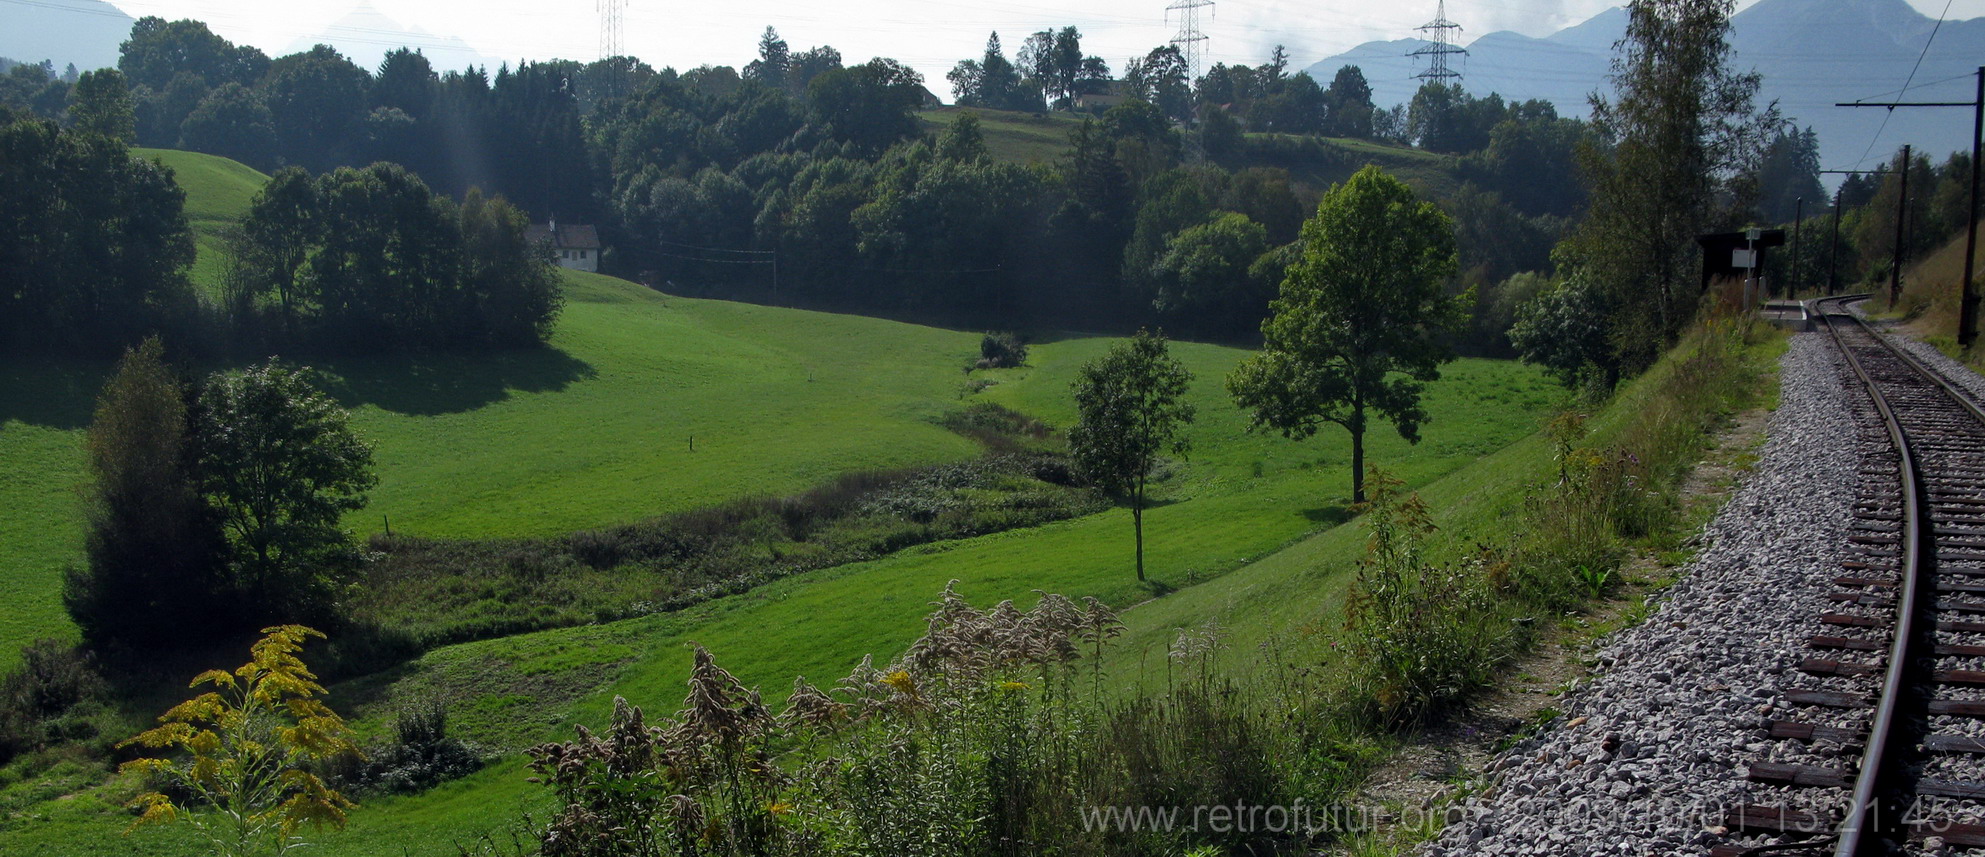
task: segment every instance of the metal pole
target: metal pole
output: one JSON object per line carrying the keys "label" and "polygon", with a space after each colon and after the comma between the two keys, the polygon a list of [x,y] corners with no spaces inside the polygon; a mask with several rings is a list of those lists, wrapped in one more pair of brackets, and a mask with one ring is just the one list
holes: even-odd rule
{"label": "metal pole", "polygon": [[1894,307],[1899,301],[1901,268],[1904,255],[1905,228],[1907,209],[1907,195],[1908,175],[1911,163],[1911,144],[1905,144],[1902,149],[1901,158],[1900,181],[1892,258],[1890,308]]}
{"label": "metal pole", "polygon": [[1799,197],[1796,202],[1791,265],[1788,272],[1785,285],[1786,297],[1790,298],[1796,295],[1796,286],[1799,282],[1800,240],[1803,223],[1803,197]]}
{"label": "metal pole", "polygon": [[1841,203],[1844,186],[1844,180],[1842,185],[1836,189],[1829,252],[1827,294],[1832,295],[1837,293],[1837,262],[1839,243],[1839,231],[1841,216]]}
{"label": "metal pole", "polygon": [[1980,297],[1974,281],[1974,262],[1978,233],[1978,215],[1980,199],[1980,175],[1981,137],[1985,137],[1985,65],[1977,70],[1977,97],[1974,103],[1974,127],[1971,157],[1971,178],[1969,220],[1962,275],[1959,319],[1958,342],[1960,348],[1968,348],[1975,342],[1978,332],[1978,309]]}

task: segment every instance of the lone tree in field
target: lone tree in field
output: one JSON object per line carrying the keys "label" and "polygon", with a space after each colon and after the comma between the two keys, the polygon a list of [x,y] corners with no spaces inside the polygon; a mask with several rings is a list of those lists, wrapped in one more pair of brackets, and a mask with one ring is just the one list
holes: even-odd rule
{"label": "lone tree in field", "polygon": [[1193,376],[1169,354],[1165,337],[1142,330],[1134,337],[1114,346],[1105,356],[1083,366],[1073,387],[1079,414],[1078,422],[1069,432],[1070,447],[1078,469],[1102,490],[1126,498],[1132,509],[1136,543],[1136,568],[1139,581],[1145,580],[1142,525],[1149,475],[1163,454],[1185,455],[1190,445],[1181,428],[1193,421],[1194,407],[1182,399]]}
{"label": "lone tree in field", "polygon": [[1327,422],[1343,426],[1352,437],[1353,502],[1364,503],[1364,436],[1372,413],[1390,420],[1409,443],[1418,441],[1418,427],[1428,418],[1419,401],[1423,384],[1439,378],[1438,366],[1454,358],[1444,335],[1460,328],[1466,316],[1467,297],[1446,297],[1442,285],[1458,268],[1452,220],[1431,203],[1418,201],[1407,185],[1369,165],[1323,196],[1316,213],[1302,228],[1302,255],[1286,272],[1279,297],[1271,303],[1271,316],[1262,325],[1264,351],[1242,363],[1227,380],[1229,389],[1240,406],[1253,409],[1252,427],[1273,427],[1292,439],[1307,438]]}
{"label": "lone tree in field", "polygon": [[375,484],[370,447],[351,430],[345,410],[310,383],[308,372],[273,362],[244,371],[218,375],[210,379],[200,398],[196,423],[201,447],[200,489],[223,526],[236,587],[250,612],[266,618],[313,617],[329,608],[357,565],[357,553],[350,534],[341,527],[341,517],[366,505],[365,491]]}

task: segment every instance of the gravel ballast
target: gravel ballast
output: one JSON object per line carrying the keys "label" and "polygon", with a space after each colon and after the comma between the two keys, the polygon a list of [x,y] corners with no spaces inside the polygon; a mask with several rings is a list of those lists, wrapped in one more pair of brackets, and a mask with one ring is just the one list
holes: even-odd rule
{"label": "gravel ballast", "polygon": [[1849,689],[1844,680],[1812,678],[1796,670],[1822,613],[1837,609],[1826,600],[1839,569],[1860,477],[1855,464],[1858,427],[1841,376],[1843,363],[1822,333],[1796,335],[1781,365],[1781,392],[1757,466],[1702,534],[1702,550],[1674,585],[1660,594],[1649,619],[1614,636],[1600,652],[1595,676],[1565,696],[1561,718],[1489,763],[1483,793],[1462,802],[1439,838],[1422,849],[1424,855],[1703,855],[1714,844],[1763,842],[1736,838],[1719,828],[1725,809],[1746,803],[1824,809],[1839,798],[1828,790],[1794,790],[1746,781],[1748,766],[1766,762],[1822,763],[1825,748],[1767,739],[1768,723],[1791,710],[1778,696],[1786,689]]}

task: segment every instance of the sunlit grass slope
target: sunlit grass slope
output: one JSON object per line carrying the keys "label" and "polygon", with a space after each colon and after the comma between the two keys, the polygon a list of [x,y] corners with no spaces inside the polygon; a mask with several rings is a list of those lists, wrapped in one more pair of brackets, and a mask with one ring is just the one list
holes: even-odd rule
{"label": "sunlit grass slope", "polygon": [[753,494],[794,492],[851,471],[966,457],[977,447],[931,421],[958,404],[963,365],[976,354],[977,336],[868,318],[665,296],[626,281],[568,271],[568,303],[550,348],[539,351],[412,360],[396,356],[328,364],[337,392],[356,408],[357,425],[375,442],[381,479],[370,509],[353,523],[376,530],[389,515],[395,530],[442,536],[542,535],[600,526]]}
{"label": "sunlit grass slope", "polygon": [[[537,739],[569,735],[567,722],[600,722],[617,694],[664,714],[680,707],[691,641],[712,648],[721,663],[779,703],[796,674],[829,686],[866,652],[890,658],[921,631],[927,604],[950,579],[976,604],[1010,598],[1029,605],[1036,590],[1098,596],[1122,606],[1153,597],[1132,578],[1129,514],[1117,510],[1047,526],[913,549],[890,557],[793,578],[680,613],[468,644],[435,651],[394,677],[394,685],[363,681],[334,689],[334,703],[377,732],[394,706],[415,699],[445,698],[465,736],[515,749]],[[1300,442],[1245,431],[1245,417],[1225,396],[1223,378],[1244,351],[1177,342],[1173,350],[1198,375],[1192,394],[1200,412],[1192,454],[1163,485],[1160,505],[1147,516],[1150,574],[1169,593],[1129,611],[1125,653],[1157,645],[1146,672],[1162,682],[1163,645],[1174,629],[1215,616],[1252,634],[1331,610],[1363,539],[1354,526],[1327,529],[1347,513],[1348,443],[1339,431]],[[1408,445],[1382,425],[1371,446],[1372,460],[1446,498],[1507,489],[1512,477],[1474,462],[1528,435],[1558,392],[1536,372],[1514,364],[1471,360],[1454,364],[1428,394],[1433,418],[1420,445]],[[521,802],[542,797],[519,783],[525,772],[515,761],[429,795],[381,802],[357,814],[352,831],[323,838],[325,854],[367,854],[404,845],[412,854],[453,855],[452,843],[515,820]],[[1077,366],[1105,350],[1108,340],[1081,339],[1036,346],[1030,367],[991,374],[1002,382],[980,395],[1066,425],[1072,416],[1066,388]],[[21,840],[107,849],[82,854],[176,853],[161,840],[80,842],[107,821],[82,800],[39,805],[52,815],[47,834]],[[1467,488],[1443,476],[1467,468]],[[1117,675],[1133,682],[1139,668],[1126,663]]]}
{"label": "sunlit grass slope", "polygon": [[194,236],[198,256],[190,273],[196,285],[208,293],[219,293],[223,272],[222,240],[225,231],[246,212],[255,195],[268,180],[267,176],[248,166],[224,157],[180,150],[136,148],[133,156],[157,160],[173,170],[177,182],[186,193],[185,213]]}
{"label": "sunlit grass slope", "polygon": [[[859,317],[670,297],[609,277],[567,272],[568,305],[549,349],[413,359],[397,356],[319,363],[333,392],[354,409],[356,426],[374,444],[379,480],[368,509],[351,517],[353,529],[444,536],[549,536],[752,495],[796,492],[847,472],[969,457],[978,447],[930,421],[958,403],[963,364],[977,352],[975,335]],[[81,520],[76,488],[83,480],[80,438],[106,365],[5,366],[0,377],[0,509],[0,572],[14,597],[0,607],[0,663],[33,636],[70,633],[59,605],[60,568],[80,560]]]}
{"label": "sunlit grass slope", "polygon": [[948,127],[960,116],[969,112],[978,117],[988,152],[995,160],[1021,164],[1036,163],[1053,164],[1070,150],[1069,134],[1080,119],[1066,112],[1052,112],[1040,114],[972,108],[942,108],[920,112],[919,116],[927,130],[937,133]]}

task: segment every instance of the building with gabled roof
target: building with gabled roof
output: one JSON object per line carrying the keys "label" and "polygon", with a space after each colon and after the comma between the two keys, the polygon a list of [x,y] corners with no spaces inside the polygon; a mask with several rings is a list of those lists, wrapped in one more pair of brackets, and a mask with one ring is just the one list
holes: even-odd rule
{"label": "building with gabled roof", "polygon": [[553,259],[560,267],[596,273],[602,246],[595,227],[591,225],[560,225],[553,219],[544,225],[533,224],[527,228],[526,237],[531,242],[548,244],[553,252]]}

